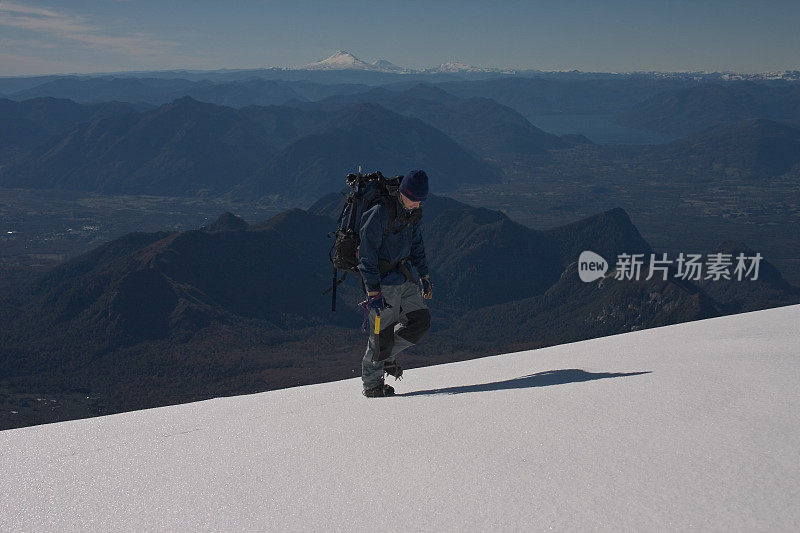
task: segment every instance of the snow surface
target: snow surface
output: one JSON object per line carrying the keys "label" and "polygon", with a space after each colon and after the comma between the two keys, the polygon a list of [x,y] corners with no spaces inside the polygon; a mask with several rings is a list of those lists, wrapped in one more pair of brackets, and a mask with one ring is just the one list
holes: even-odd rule
{"label": "snow surface", "polygon": [[181,531],[208,530],[396,530],[400,531],[611,530],[800,531],[800,306],[796,305],[624,334],[565,345],[407,371],[396,387],[403,396],[370,400],[360,395],[360,378],[0,432],[0,530],[158,530]]}

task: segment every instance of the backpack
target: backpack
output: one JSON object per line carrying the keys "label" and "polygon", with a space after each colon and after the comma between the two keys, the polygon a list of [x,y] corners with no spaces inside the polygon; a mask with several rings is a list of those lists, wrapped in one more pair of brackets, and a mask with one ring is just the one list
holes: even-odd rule
{"label": "backpack", "polygon": [[[347,198],[337,221],[338,229],[328,234],[329,238],[336,238],[329,252],[329,258],[333,266],[333,283],[322,294],[332,291],[332,311],[335,311],[336,287],[346,279],[348,272],[352,272],[359,277],[362,289],[366,295],[366,288],[358,270],[358,247],[360,243],[361,220],[363,213],[381,201],[386,206],[389,214],[389,222],[383,234],[384,236],[401,231],[409,224],[419,222],[422,212],[416,208],[410,217],[405,217],[400,225],[394,226],[398,215],[398,191],[403,175],[398,175],[392,178],[385,178],[380,171],[365,175],[360,173],[346,175],[346,183],[351,189],[349,194],[342,192]],[[339,270],[345,271],[341,278],[337,279]]]}

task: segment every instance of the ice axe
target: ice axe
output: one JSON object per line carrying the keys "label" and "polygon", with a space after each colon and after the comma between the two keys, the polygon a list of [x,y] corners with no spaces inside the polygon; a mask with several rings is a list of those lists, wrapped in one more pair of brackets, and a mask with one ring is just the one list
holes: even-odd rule
{"label": "ice axe", "polygon": [[[374,341],[375,347],[372,359],[375,363],[380,354],[380,324],[381,320],[380,316],[380,312],[376,307],[375,311],[374,332]],[[366,331],[366,329],[369,319],[370,306],[369,303],[369,296],[365,300],[360,303],[365,312],[365,316],[362,325],[362,331]],[[393,307],[386,302],[384,307],[388,308]]]}
{"label": "ice axe", "polygon": [[380,312],[376,308],[375,313],[376,313],[375,320],[374,334],[375,344],[375,348],[372,359],[372,362],[376,362],[376,361],[380,354]]}

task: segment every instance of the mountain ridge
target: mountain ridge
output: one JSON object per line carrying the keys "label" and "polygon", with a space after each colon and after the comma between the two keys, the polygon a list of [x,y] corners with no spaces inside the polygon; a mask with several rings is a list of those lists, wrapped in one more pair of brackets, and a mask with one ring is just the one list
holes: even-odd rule
{"label": "mountain ridge", "polygon": [[[321,294],[331,283],[330,238],[343,198],[335,193],[320,198],[313,212],[294,208],[252,225],[229,211],[201,228],[189,231],[129,234],[56,267],[8,301],[12,306],[0,335],[1,417],[5,405],[21,414],[16,423],[38,423],[196,400],[220,393],[233,394],[352,377],[362,353],[360,286],[351,278],[339,287],[337,313],[330,313],[330,296]],[[786,284],[775,270],[761,285],[741,289],[714,287],[718,302],[703,289],[683,281],[580,281],[574,268],[580,248],[608,254],[649,250],[624,210],[614,209],[554,230],[537,231],[516,223],[501,212],[470,206],[432,193],[423,210],[423,237],[437,297],[431,308],[432,327],[422,344],[403,356],[407,368],[492,355],[507,346],[532,348],[712,316],[749,307],[798,302],[800,291]],[[33,391],[59,402],[59,410],[50,412],[15,408]]]}

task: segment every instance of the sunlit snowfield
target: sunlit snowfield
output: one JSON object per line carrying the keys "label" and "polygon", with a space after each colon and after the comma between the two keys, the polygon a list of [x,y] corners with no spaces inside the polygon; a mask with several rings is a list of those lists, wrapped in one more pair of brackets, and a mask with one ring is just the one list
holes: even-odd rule
{"label": "sunlit snowfield", "polygon": [[797,531],[800,526],[800,392],[800,305],[687,323],[535,350],[406,371],[405,380],[396,383],[397,398],[366,399],[360,393],[360,378],[0,432],[0,530],[172,530],[399,530],[627,530]]}

